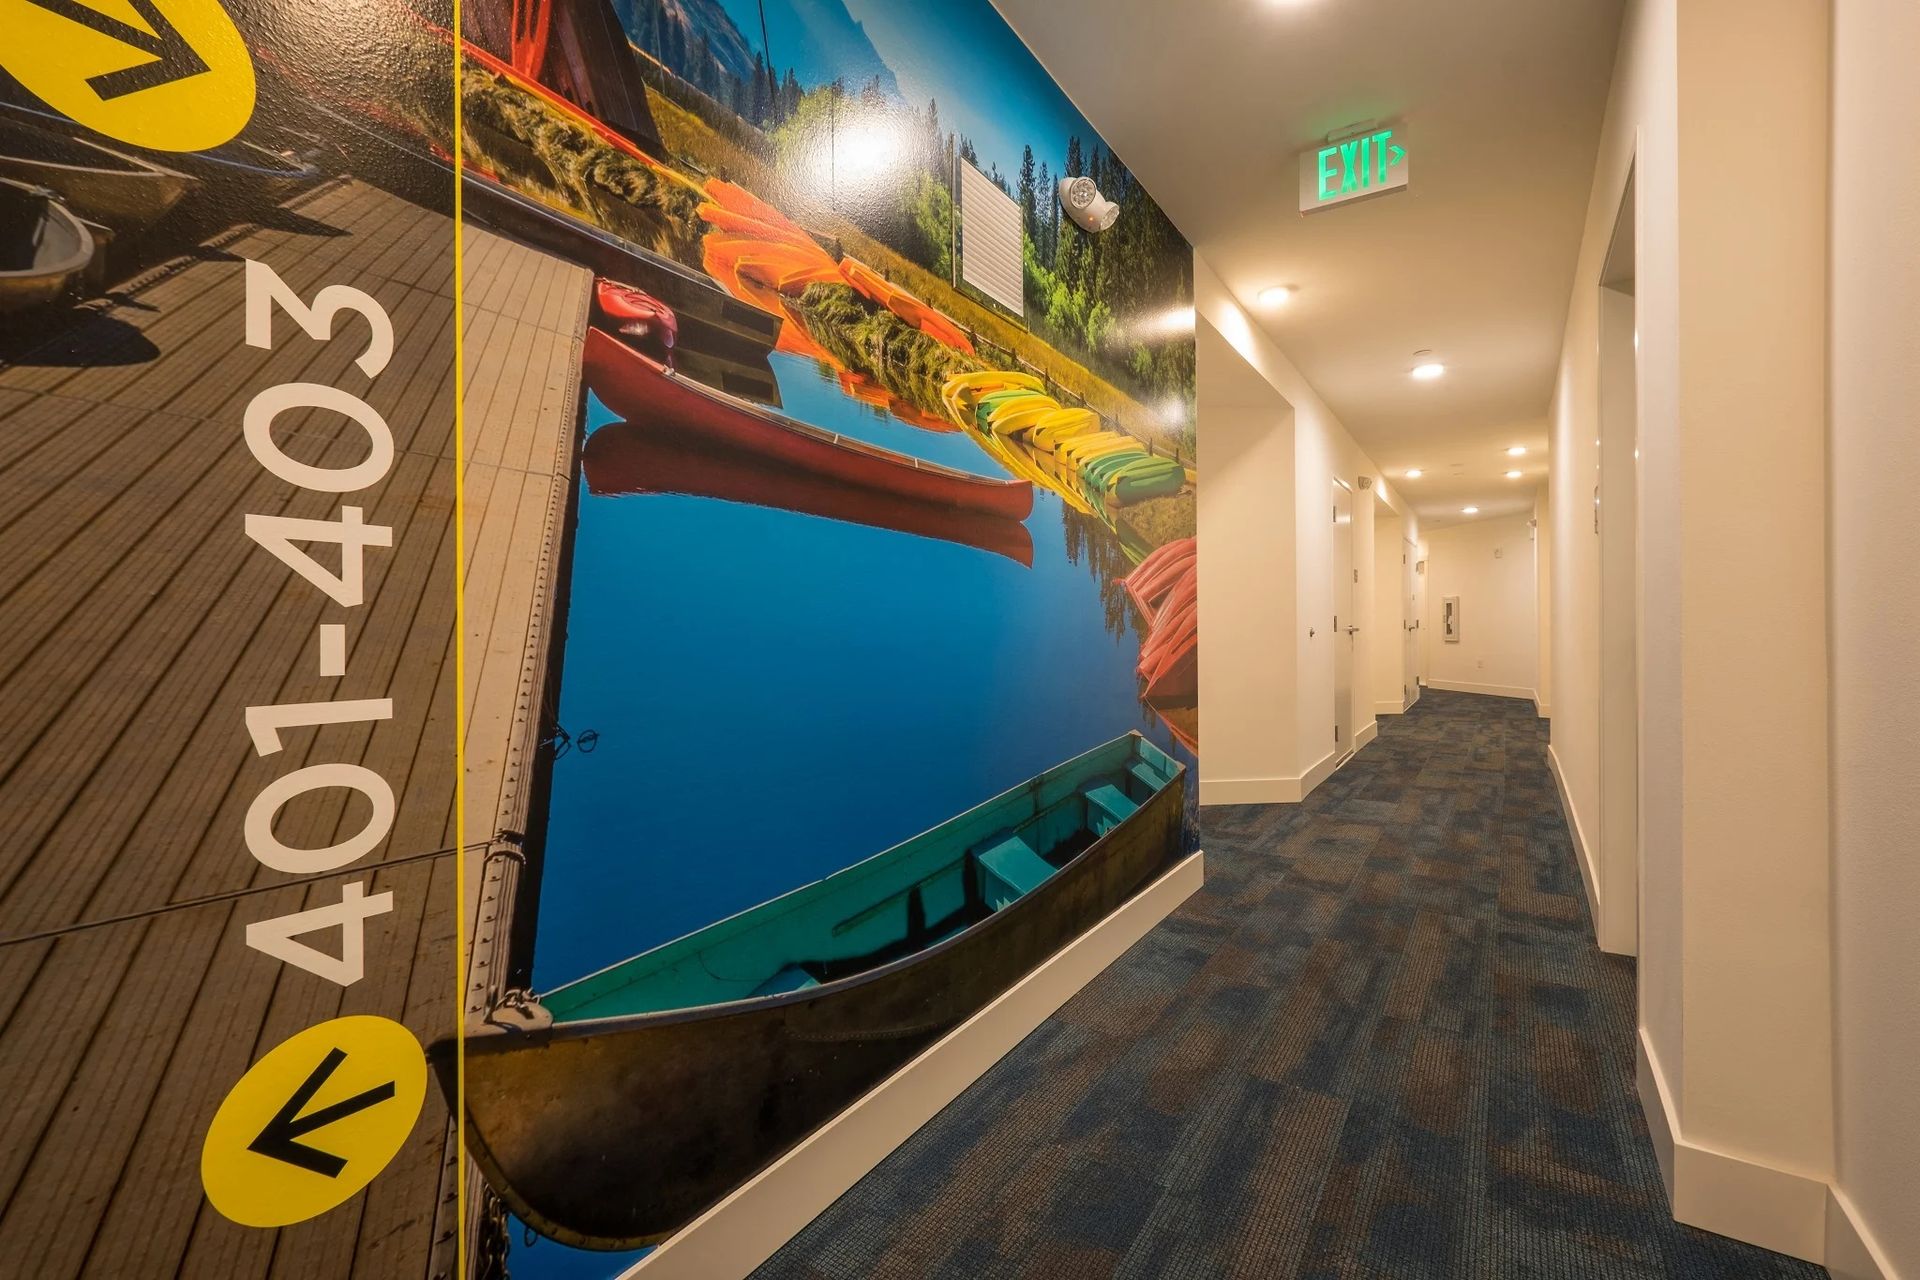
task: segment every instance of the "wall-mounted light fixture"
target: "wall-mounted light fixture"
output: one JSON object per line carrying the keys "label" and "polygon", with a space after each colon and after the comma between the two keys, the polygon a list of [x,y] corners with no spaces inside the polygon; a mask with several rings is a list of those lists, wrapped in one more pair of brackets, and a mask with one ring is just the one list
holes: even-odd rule
{"label": "wall-mounted light fixture", "polygon": [[1119,216],[1119,206],[1102,196],[1091,178],[1080,176],[1062,179],[1059,184],[1059,198],[1064,210],[1072,220],[1084,230],[1095,233],[1103,231],[1112,226]]}

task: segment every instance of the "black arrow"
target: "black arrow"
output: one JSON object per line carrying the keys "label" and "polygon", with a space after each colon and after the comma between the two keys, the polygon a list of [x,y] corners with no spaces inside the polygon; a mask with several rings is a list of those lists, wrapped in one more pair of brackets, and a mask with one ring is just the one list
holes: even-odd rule
{"label": "black arrow", "polygon": [[248,1146],[250,1151],[332,1178],[346,1168],[347,1160],[295,1141],[305,1135],[395,1096],[395,1084],[391,1081],[303,1116],[298,1114],[347,1056],[340,1048],[333,1048]]}
{"label": "black arrow", "polygon": [[151,60],[118,70],[90,77],[87,82],[103,101],[204,73],[209,66],[151,0],[128,0],[136,12],[151,30],[143,30],[102,13],[76,0],[27,0],[31,4],[86,27],[151,56]]}

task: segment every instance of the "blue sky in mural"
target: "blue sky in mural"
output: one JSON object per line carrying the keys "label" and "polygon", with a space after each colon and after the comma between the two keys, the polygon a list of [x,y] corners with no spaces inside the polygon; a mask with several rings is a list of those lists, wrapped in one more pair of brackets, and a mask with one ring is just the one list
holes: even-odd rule
{"label": "blue sky in mural", "polygon": [[[1068,138],[1078,133],[1088,145],[1098,136],[986,0],[957,3],[908,0],[765,0],[766,33],[780,75],[790,65],[806,88],[844,76],[854,88],[885,67],[905,100],[920,109],[929,98],[938,102],[944,127],[972,138],[984,167],[996,164],[1006,174],[1016,174],[1026,144],[1057,173],[1063,168]],[[754,50],[761,50],[761,8],[759,0],[718,0]]]}

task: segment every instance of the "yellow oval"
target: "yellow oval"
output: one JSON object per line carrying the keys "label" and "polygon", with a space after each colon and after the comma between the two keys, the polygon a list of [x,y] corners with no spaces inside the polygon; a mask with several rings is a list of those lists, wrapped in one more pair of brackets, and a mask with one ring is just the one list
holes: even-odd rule
{"label": "yellow oval", "polygon": [[244,1226],[271,1228],[300,1222],[330,1210],[364,1189],[399,1152],[416,1122],[426,1095],[428,1073],[424,1053],[416,1037],[402,1024],[383,1017],[357,1015],[338,1018],[297,1033],[263,1056],[230,1090],[209,1127],[200,1157],[203,1185],[210,1204],[225,1217]]}
{"label": "yellow oval", "polygon": [[[0,0],[0,65],[55,110],[104,135],[137,146],[184,153],[216,147],[234,138],[252,117],[256,93],[255,72],[248,49],[230,17],[216,0]],[[90,80],[147,67],[156,83],[130,90],[125,79],[89,84]],[[119,37],[116,32],[149,42],[167,35],[171,52],[166,58]]]}

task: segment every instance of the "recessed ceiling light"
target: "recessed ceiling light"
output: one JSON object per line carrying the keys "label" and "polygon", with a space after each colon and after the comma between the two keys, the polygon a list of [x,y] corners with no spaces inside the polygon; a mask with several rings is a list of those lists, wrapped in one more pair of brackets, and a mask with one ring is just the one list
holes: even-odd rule
{"label": "recessed ceiling light", "polygon": [[1410,371],[1410,376],[1418,380],[1431,380],[1439,378],[1445,371],[1445,364],[1435,361],[1429,361],[1415,365]]}
{"label": "recessed ceiling light", "polygon": [[1505,472],[1505,477],[1509,479],[1514,479],[1519,478],[1523,475],[1522,471],[1516,469]]}
{"label": "recessed ceiling light", "polygon": [[1477,514],[1480,509],[1476,506],[1469,506],[1462,508],[1462,513],[1469,515]]}
{"label": "recessed ceiling light", "polygon": [[1525,446],[1511,446],[1506,451],[1507,455],[1514,457],[1524,456],[1528,451]]}
{"label": "recessed ceiling light", "polygon": [[1406,479],[1419,479],[1423,474],[1422,468],[1414,468],[1406,471],[1404,474]]}
{"label": "recessed ceiling light", "polygon": [[1273,286],[1259,291],[1258,300],[1262,306],[1275,307],[1286,304],[1290,299],[1293,293],[1292,288],[1287,286]]}

